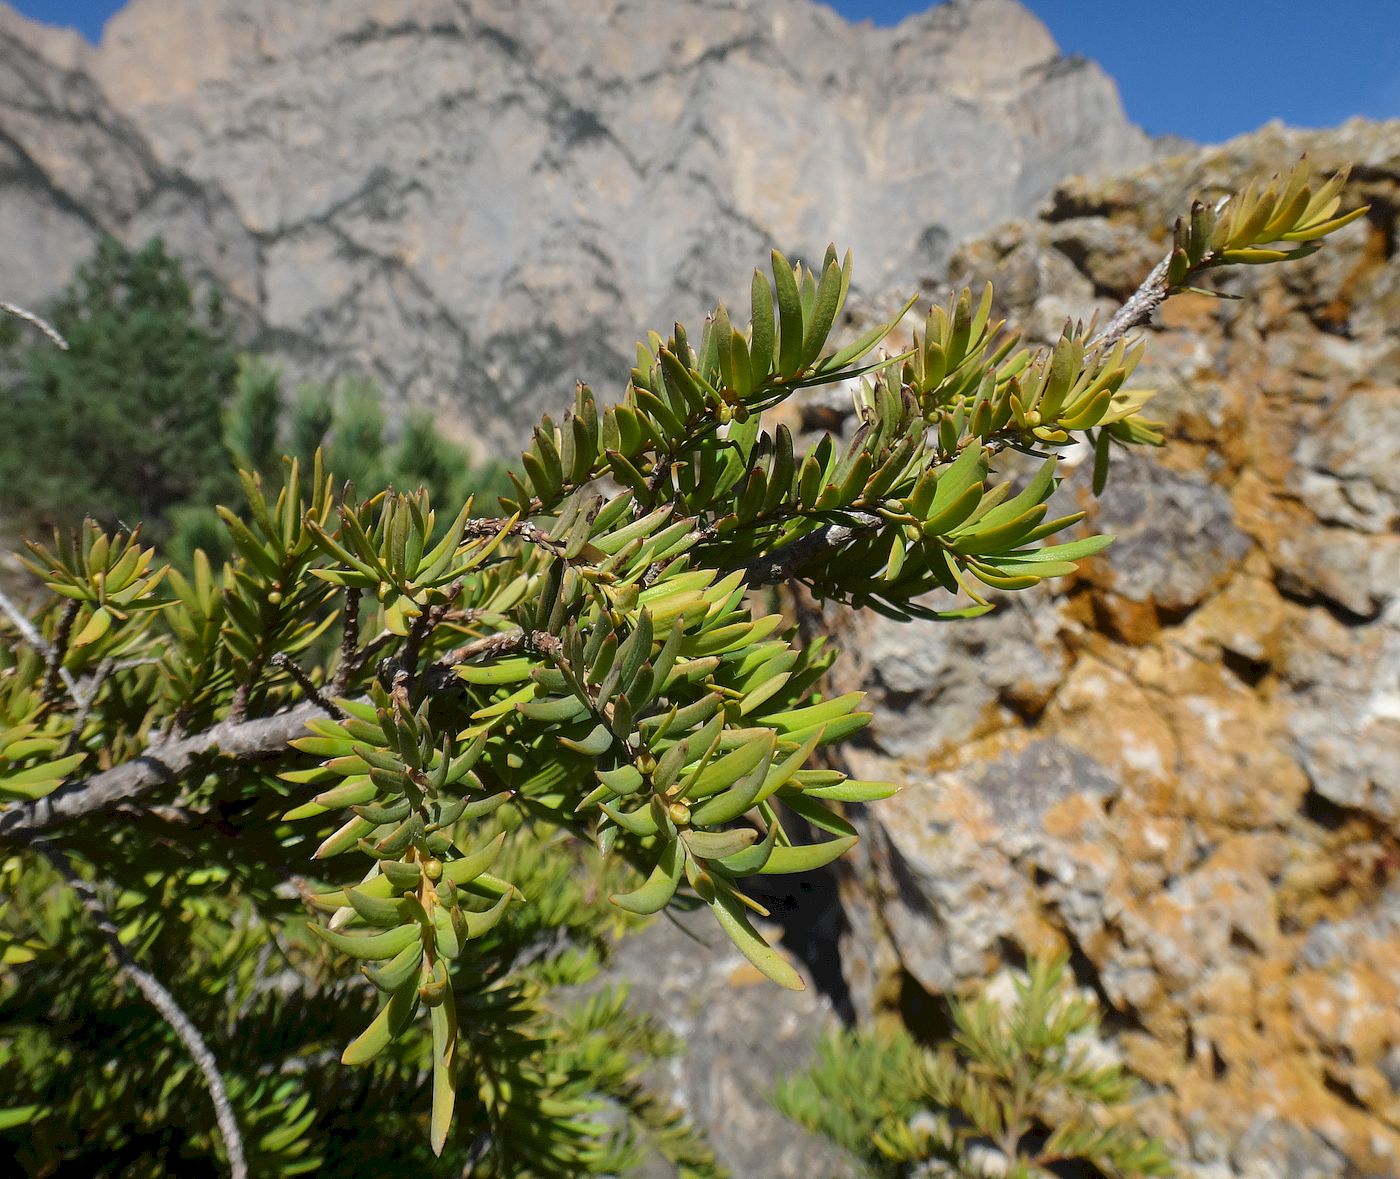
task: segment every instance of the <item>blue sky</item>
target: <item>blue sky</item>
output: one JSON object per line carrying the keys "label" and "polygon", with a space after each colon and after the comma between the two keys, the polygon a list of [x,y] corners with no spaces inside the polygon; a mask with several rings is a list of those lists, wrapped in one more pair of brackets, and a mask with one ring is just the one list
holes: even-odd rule
{"label": "blue sky", "polygon": [[[1153,133],[1174,133],[1210,143],[1249,130],[1275,117],[1302,126],[1330,126],[1358,114],[1375,118],[1400,117],[1400,0],[1118,0],[1023,0],[1048,26],[1063,49],[1095,58],[1117,79],[1129,116]],[[22,11],[44,21],[75,26],[95,41],[106,18],[120,6],[120,0],[9,0]],[[829,0],[846,17],[890,24],[930,6],[928,0]]]}

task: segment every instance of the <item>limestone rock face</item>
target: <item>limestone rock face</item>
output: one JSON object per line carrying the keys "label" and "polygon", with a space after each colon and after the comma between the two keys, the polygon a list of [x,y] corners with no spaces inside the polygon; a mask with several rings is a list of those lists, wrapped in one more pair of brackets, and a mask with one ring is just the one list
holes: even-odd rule
{"label": "limestone rock face", "polygon": [[904,625],[862,617],[841,643],[856,664],[843,674],[871,686],[876,719],[865,747],[849,754],[860,774],[908,782],[898,797],[866,809],[864,850],[846,882],[847,975],[858,1010],[895,1006],[911,985],[949,993],[997,968],[1010,948],[1070,948],[1081,981],[1098,990],[1127,1063],[1149,1082],[1148,1115],[1198,1176],[1400,1174],[1400,465],[1400,242],[1400,124],[1356,124],[1318,135],[1272,130],[1108,182],[1073,182],[1060,189],[1036,220],[1005,228],[955,257],[954,272],[994,279],[1009,318],[1053,337],[1066,315],[1111,309],[1162,252],[1170,219],[1194,191],[1288,165],[1304,150],[1321,169],[1355,162],[1347,206],[1369,201],[1373,212],[1312,260],[1225,279],[1239,303],[1188,295],[1167,305],[1134,383],[1156,388],[1169,447],[1116,462],[1101,510],[1071,481],[1057,493],[1091,508],[1090,524],[1121,539],[1069,586],[1021,596],[973,623]]}
{"label": "limestone rock face", "polygon": [[[864,281],[879,287],[937,275],[958,243],[1032,207],[1064,176],[1147,159],[1148,139],[1126,122],[1112,82],[1091,62],[1063,57],[1042,25],[1015,0],[956,0],[889,30],[850,24],[811,0],[545,0],[525,5],[489,0],[129,0],[94,52],[31,27],[30,49],[0,52],[10,69],[25,55],[67,91],[71,73],[147,163],[186,178],[194,194],[225,194],[237,219],[217,239],[239,255],[214,272],[239,286],[259,315],[264,337],[302,375],[375,374],[396,404],[435,406],[445,428],[482,441],[504,441],[569,396],[576,376],[620,392],[636,338],[748,291],[744,277],[774,246],[811,257],[832,240],[854,249]],[[29,217],[36,262],[62,277],[80,250],[67,232]],[[131,234],[160,226],[114,219],[101,195],[77,198],[78,208]]]}
{"label": "limestone rock face", "polygon": [[98,239],[109,234],[139,242],[159,233],[191,266],[194,277],[217,275],[236,303],[253,304],[257,297],[257,262],[254,242],[217,185],[201,184],[158,160],[137,127],[115,110],[83,66],[89,48],[77,35],[34,25],[0,3],[0,250],[4,258],[4,297],[37,308],[62,288],[76,265],[90,255]]}
{"label": "limestone rock face", "polygon": [[[620,941],[606,973],[607,981],[629,986],[629,1008],[655,1017],[688,1045],[684,1055],[653,1066],[648,1081],[653,1091],[686,1110],[694,1122],[703,1127],[717,1158],[736,1176],[763,1176],[775,1179],[857,1179],[862,1170],[833,1146],[779,1115],[767,1100],[776,1079],[808,1066],[815,1041],[837,1023],[830,1003],[807,978],[808,990],[779,992],[725,938],[706,911],[660,920]],[[636,1179],[673,1179],[676,1169],[654,1158],[637,1173]],[[780,930],[765,926],[765,933],[774,938]]]}

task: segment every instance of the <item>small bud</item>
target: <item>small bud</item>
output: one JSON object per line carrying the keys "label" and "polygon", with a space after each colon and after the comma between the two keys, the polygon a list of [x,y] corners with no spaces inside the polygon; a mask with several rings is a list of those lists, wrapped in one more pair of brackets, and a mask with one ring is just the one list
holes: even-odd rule
{"label": "small bud", "polygon": [[424,875],[431,881],[436,881],[442,878],[443,866],[440,860],[435,857],[432,857],[422,862],[422,870]]}

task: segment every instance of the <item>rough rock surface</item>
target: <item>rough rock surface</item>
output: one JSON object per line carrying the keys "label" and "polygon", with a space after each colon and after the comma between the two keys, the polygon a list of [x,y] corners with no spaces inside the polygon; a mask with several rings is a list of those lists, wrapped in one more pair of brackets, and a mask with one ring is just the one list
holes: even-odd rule
{"label": "rough rock surface", "polygon": [[870,685],[877,718],[865,747],[848,755],[862,775],[884,774],[909,783],[895,799],[866,809],[864,851],[843,884],[849,932],[843,962],[857,1009],[866,1014],[906,1003],[911,992],[952,993],[1031,947],[1068,947],[1078,974],[1112,1009],[1107,1024],[1130,1066],[1148,1082],[1147,1115],[1198,1177],[1400,1174],[1400,418],[1400,124],[1355,123],[1329,133],[1265,132],[1111,181],[1062,186],[1037,220],[1008,227],[957,255],[954,272],[994,279],[1008,316],[1051,338],[1067,314],[1111,309],[1162,252],[1169,219],[1196,190],[1288,165],[1304,150],[1319,168],[1356,164],[1346,200],[1373,210],[1313,260],[1226,278],[1239,303],[1185,295],[1167,306],[1135,383],[1160,389],[1155,416],[1167,420],[1168,448],[1117,462],[1093,524],[1122,538],[1071,585],[1014,600],[974,623],[904,625],[860,618],[842,643],[856,662],[845,674]]}
{"label": "rough rock surface", "polygon": [[238,304],[256,302],[257,246],[218,186],[194,182],[187,174],[160,162],[139,130],[115,110],[82,64],[89,47],[76,34],[32,24],[0,2],[0,255],[4,257],[3,297],[37,309],[66,283],[78,263],[88,258],[101,236],[114,235],[139,243],[158,233],[191,265],[195,277],[217,275]]}
{"label": "rough rock surface", "polygon": [[[940,274],[951,250],[970,235],[1028,211],[1064,176],[1146,159],[1150,144],[1124,117],[1113,83],[1094,63],[1062,56],[1043,26],[1015,0],[957,0],[889,29],[850,24],[812,0],[545,1],[524,5],[488,0],[206,0],[132,0],[109,22],[99,50],[22,21],[0,5],[0,72],[37,75],[23,85],[48,98],[33,120],[46,149],[34,175],[0,175],[0,200],[23,210],[0,218],[5,255],[21,237],[28,257],[16,297],[38,304],[64,280],[92,236],[69,225],[85,219],[133,238],[160,227],[184,251],[188,238],[165,229],[177,216],[134,218],[130,206],[154,201],[158,173],[180,177],[186,199],[233,210],[214,230],[226,258],[197,245],[193,252],[256,310],[268,345],[304,374],[373,373],[395,401],[435,406],[444,425],[485,441],[508,439],[571,392],[575,376],[619,390],[640,333],[704,315],[715,299],[748,292],[743,276],[772,248],[818,257],[829,239],[854,248],[863,280],[876,286]],[[95,139],[123,158],[100,168],[127,191],[108,194],[58,179]],[[0,101],[0,149],[27,134],[25,108]]]}
{"label": "rough rock surface", "polygon": [[[609,982],[627,982],[631,1007],[654,1015],[689,1045],[686,1054],[657,1067],[649,1079],[656,1091],[687,1111],[703,1127],[718,1158],[737,1177],[762,1176],[774,1179],[855,1179],[860,1172],[825,1141],[812,1136],[777,1113],[767,1100],[776,1079],[808,1066],[816,1040],[837,1022],[830,1003],[807,977],[808,989],[800,993],[784,992],[776,1001],[771,984],[741,956],[719,931],[708,913],[702,911],[654,921],[647,929],[622,940],[606,974]],[[638,1179],[669,1179],[675,1172],[657,1159],[655,1169],[643,1171]]]}

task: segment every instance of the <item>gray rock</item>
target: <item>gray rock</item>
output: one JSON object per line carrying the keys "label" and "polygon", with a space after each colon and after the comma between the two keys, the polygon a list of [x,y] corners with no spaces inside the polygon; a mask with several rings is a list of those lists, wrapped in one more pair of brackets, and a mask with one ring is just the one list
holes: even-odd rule
{"label": "gray rock", "polygon": [[1346,1159],[1319,1137],[1280,1118],[1261,1114],[1250,1125],[1234,1150],[1234,1160],[1239,1175],[1244,1179],[1335,1179],[1350,1173]]}
{"label": "gray rock", "polygon": [[[889,29],[850,24],[811,0],[497,4],[482,0],[349,0],[333,5],[213,0],[130,0],[93,51],[8,15],[27,41],[0,50],[9,70],[22,60],[62,90],[105,92],[100,118],[150,170],[182,176],[193,205],[230,206],[236,218],[208,217],[229,258],[181,233],[179,242],[253,303],[265,333],[299,377],[368,371],[385,385],[398,412],[407,403],[433,407],[446,429],[484,445],[515,439],[540,410],[561,405],[580,376],[609,396],[623,386],[635,339],[678,318],[694,323],[720,297],[747,308],[747,273],[773,246],[813,259],[831,239],[854,249],[861,283],[877,290],[936,275],[957,243],[1037,204],[1065,174],[1147,159],[1149,140],[1125,121],[1113,84],[1094,63],[1062,57],[1044,27],[1016,0],[955,0]],[[22,209],[6,212],[11,184],[0,184],[0,242],[25,238],[30,257],[16,298],[41,301],[88,247],[69,214],[128,236],[163,229],[168,222],[113,213],[119,195],[68,189],[65,200],[34,186]],[[52,118],[54,155],[74,152],[73,132]],[[0,130],[12,135],[22,112],[0,104]],[[138,168],[130,185],[154,184]]]}
{"label": "gray rock", "polygon": [[1297,467],[1294,482],[1303,501],[1323,526],[1290,535],[1279,544],[1277,556],[1285,584],[1300,593],[1320,597],[1361,618],[1374,618],[1395,595],[1400,579],[1400,538],[1393,534],[1400,517],[1400,388],[1360,388],[1341,400],[1316,429],[1301,438],[1295,452]]}
{"label": "gray rock", "polygon": [[1120,301],[1130,295],[1157,260],[1150,245],[1128,226],[1090,217],[1068,219],[1053,224],[1050,237],[1054,247],[1094,284],[1096,291],[1110,295]]}
{"label": "gray rock", "polygon": [[1290,651],[1284,671],[1294,704],[1289,723],[1300,761],[1318,793],[1339,806],[1361,809],[1389,823],[1400,819],[1400,605],[1392,604],[1376,625],[1348,627],[1318,610],[1311,613]]}
{"label": "gray rock", "polygon": [[1113,591],[1134,602],[1153,602],[1161,610],[1179,614],[1195,606],[1226,577],[1251,546],[1247,537],[1235,526],[1229,495],[1201,473],[1172,471],[1143,456],[1134,454],[1114,463],[1111,495],[1105,496],[1094,518],[1095,529],[1117,537],[1104,556],[1112,572]]}
{"label": "gray rock", "polygon": [[1317,527],[1282,537],[1274,552],[1280,587],[1297,596],[1329,602],[1360,619],[1374,619],[1394,597],[1400,584],[1400,537],[1371,535],[1348,528]]}
{"label": "gray rock", "polygon": [[1012,595],[990,615],[964,623],[914,620],[901,624],[866,621],[861,642],[849,644],[874,714],[868,737],[884,752],[902,758],[927,760],[939,757],[971,734],[1040,710],[1062,680],[1068,657],[1058,639],[1062,621],[1046,603],[1048,595]]}
{"label": "gray rock", "polygon": [[[829,1003],[813,988],[797,993],[778,988],[759,976],[720,932],[707,912],[679,915],[675,922],[663,918],[619,943],[606,980],[630,984],[630,1007],[652,1015],[687,1045],[684,1055],[656,1065],[649,1076],[655,1090],[686,1111],[707,1133],[715,1152],[736,1176],[770,1176],[774,1179],[803,1179],[815,1175],[844,1179],[859,1174],[836,1146],[810,1135],[777,1112],[767,1100],[776,1080],[808,1066],[818,1041],[836,1022]],[[674,1172],[659,1164],[642,1175],[669,1176]]]}
{"label": "gray rock", "polygon": [[1400,513],[1400,388],[1362,388],[1345,398],[1326,418],[1319,429],[1301,438],[1294,457],[1299,465],[1298,485],[1302,498],[1322,522],[1378,535],[1392,530]]}
{"label": "gray rock", "polygon": [[1105,796],[1117,792],[1118,783],[1104,766],[1093,758],[1053,738],[1033,741],[1021,751],[1006,755],[988,764],[973,781],[973,789],[986,800],[999,827],[1009,833],[1038,831],[1047,811],[1057,803],[1075,794]]}
{"label": "gray rock", "polygon": [[[1098,761],[1055,740],[1037,740],[982,767],[951,771],[905,784],[900,793],[866,816],[867,839],[859,854],[868,859],[855,872],[880,880],[879,917],[899,951],[901,966],[928,992],[947,993],[988,970],[1003,939],[1012,938],[1018,917],[1036,893],[1033,876],[1044,877],[1044,896],[1060,909],[1065,921],[1087,937],[1104,922],[1106,882],[1095,864],[1077,861],[1041,831],[1044,814],[1058,803],[1077,795],[1093,801],[1117,791],[1117,784]],[[870,990],[858,961],[845,964],[853,992],[862,1000]],[[846,940],[847,958],[858,958],[863,935],[859,923]]]}

